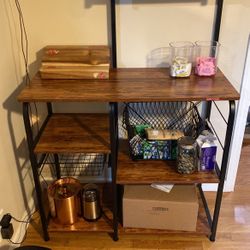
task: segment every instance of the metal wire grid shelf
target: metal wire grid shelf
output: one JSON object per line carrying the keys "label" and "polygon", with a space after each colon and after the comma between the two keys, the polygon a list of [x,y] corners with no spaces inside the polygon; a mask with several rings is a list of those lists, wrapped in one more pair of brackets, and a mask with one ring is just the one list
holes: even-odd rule
{"label": "metal wire grid shelf", "polygon": [[[105,166],[108,164],[107,159],[108,158],[106,154],[88,153],[79,153],[77,154],[58,154],[61,176],[64,177],[68,176],[75,177],[95,177],[102,176],[104,171]],[[54,159],[52,155],[48,155],[46,159],[44,164],[47,164],[52,167],[50,167],[50,171],[52,176],[54,177],[56,176],[55,167],[54,169],[55,163]]]}
{"label": "metal wire grid shelf", "polygon": [[[138,148],[142,147],[143,142],[147,139],[135,133],[135,125],[146,125],[154,129],[166,129],[181,130],[185,135],[190,136],[194,138],[198,137],[203,127],[204,127],[197,108],[197,103],[189,102],[180,102],[155,102],[133,103],[126,103],[123,114],[123,123],[126,128],[128,132],[129,145],[130,149],[130,154],[133,159],[143,159],[139,155]],[[172,143],[166,143],[165,148]]]}

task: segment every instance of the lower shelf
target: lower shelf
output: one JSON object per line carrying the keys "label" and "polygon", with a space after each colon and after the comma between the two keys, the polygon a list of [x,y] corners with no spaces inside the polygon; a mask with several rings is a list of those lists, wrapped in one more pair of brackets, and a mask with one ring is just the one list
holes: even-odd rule
{"label": "lower shelf", "polygon": [[[51,219],[49,223],[48,231],[51,232],[102,232],[113,233],[113,227],[112,212],[108,208],[104,208],[102,217],[98,221],[94,222],[86,222],[83,218],[79,218],[79,221],[73,225],[67,226],[63,226],[56,223]],[[192,232],[186,231],[164,230],[156,229],[134,228],[124,228],[120,223],[118,229],[120,234],[179,234],[202,235],[209,235],[210,233],[209,226],[206,217],[205,211],[202,204],[202,201],[200,200],[196,231]]]}
{"label": "lower shelf", "polygon": [[73,225],[69,225],[65,226],[58,224],[52,219],[50,219],[48,229],[49,232],[67,232],[71,231],[90,232],[112,232],[113,230],[112,217],[112,213],[108,208],[104,208],[102,216],[98,221],[94,222],[90,222],[86,221],[82,218],[79,218],[78,222],[74,223]]}

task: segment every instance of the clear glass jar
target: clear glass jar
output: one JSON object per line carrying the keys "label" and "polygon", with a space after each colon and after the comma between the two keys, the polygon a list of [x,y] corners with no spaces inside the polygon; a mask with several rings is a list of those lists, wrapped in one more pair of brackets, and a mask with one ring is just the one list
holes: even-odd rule
{"label": "clear glass jar", "polygon": [[172,42],[169,44],[171,49],[171,55],[170,72],[170,76],[175,77],[189,77],[191,73],[192,69],[192,65],[193,53],[194,44],[191,42],[185,41],[182,41],[178,42]]}
{"label": "clear glass jar", "polygon": [[196,74],[200,76],[212,76],[216,74],[217,70],[217,61],[220,45],[221,44],[215,41],[198,41],[196,42],[195,43],[195,74]]}
{"label": "clear glass jar", "polygon": [[178,139],[178,147],[177,166],[177,171],[182,174],[190,174],[197,170],[197,145],[196,140],[191,137],[187,136],[181,137],[183,138]]}

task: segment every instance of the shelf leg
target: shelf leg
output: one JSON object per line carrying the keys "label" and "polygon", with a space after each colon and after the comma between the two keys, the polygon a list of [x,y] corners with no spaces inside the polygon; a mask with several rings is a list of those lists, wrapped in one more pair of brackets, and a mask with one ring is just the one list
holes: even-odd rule
{"label": "shelf leg", "polygon": [[110,117],[109,115],[110,121],[110,133],[111,153],[111,160],[112,180],[113,201],[113,240],[116,241],[118,240],[118,223],[117,194],[116,175],[117,165],[118,145],[118,110],[117,103],[111,103],[109,104],[110,108]]}
{"label": "shelf leg", "polygon": [[23,116],[26,133],[28,146],[30,159],[33,175],[35,187],[37,198],[38,205],[40,216],[42,227],[44,240],[47,241],[49,240],[49,237],[47,229],[47,221],[45,211],[43,205],[42,192],[39,178],[38,167],[38,162],[35,154],[34,153],[34,143],[32,129],[30,124],[29,113],[29,103],[23,103]]}
{"label": "shelf leg", "polygon": [[60,179],[61,177],[61,173],[59,159],[58,154],[53,154],[54,159],[55,163],[56,171],[56,175],[57,179]]}
{"label": "shelf leg", "polygon": [[111,0],[110,5],[110,13],[111,29],[111,33],[112,45],[111,43],[112,49],[112,67],[115,68],[117,67],[117,53],[116,36],[116,0]]}
{"label": "shelf leg", "polygon": [[210,239],[211,241],[215,241],[217,228],[218,221],[220,210],[223,192],[225,178],[227,169],[229,152],[231,140],[233,129],[235,113],[235,101],[229,101],[229,111],[228,124],[226,133],[224,151],[222,161],[220,176],[220,182],[218,186],[217,194],[215,203],[215,207],[214,212],[212,225]]}

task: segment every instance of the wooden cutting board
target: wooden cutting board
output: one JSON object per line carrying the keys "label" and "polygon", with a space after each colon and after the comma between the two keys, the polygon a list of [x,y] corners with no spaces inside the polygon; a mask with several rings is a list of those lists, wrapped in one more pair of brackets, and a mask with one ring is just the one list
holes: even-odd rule
{"label": "wooden cutting board", "polygon": [[76,45],[55,45],[53,46],[46,46],[44,49],[44,54],[42,58],[42,64],[40,70],[40,74],[42,79],[109,79],[110,57],[110,50],[108,46],[100,46],[96,45],[90,46]]}
{"label": "wooden cutting board", "polygon": [[40,69],[40,74],[42,79],[108,79],[109,77],[109,64],[103,64],[95,65],[76,63],[57,63],[49,62],[47,63],[42,63],[42,65]]}

